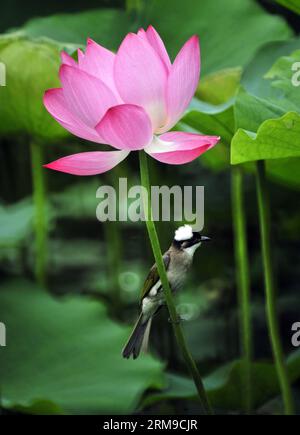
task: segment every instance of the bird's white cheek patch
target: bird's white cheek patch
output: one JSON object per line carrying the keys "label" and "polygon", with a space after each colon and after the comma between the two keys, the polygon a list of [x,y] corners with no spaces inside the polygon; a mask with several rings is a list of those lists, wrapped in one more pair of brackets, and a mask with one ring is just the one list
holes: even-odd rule
{"label": "bird's white cheek patch", "polygon": [[198,243],[190,247],[184,249],[184,251],[190,255],[191,256],[193,256],[196,250],[201,244],[201,242]]}

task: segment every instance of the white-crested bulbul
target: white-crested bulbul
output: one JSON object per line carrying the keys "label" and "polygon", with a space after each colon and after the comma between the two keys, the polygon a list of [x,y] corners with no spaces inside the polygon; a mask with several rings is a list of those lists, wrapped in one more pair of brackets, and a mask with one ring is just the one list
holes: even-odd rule
{"label": "white-crested bulbul", "polygon": [[[152,318],[165,302],[162,286],[159,277],[156,265],[153,265],[147,277],[142,290],[140,303],[141,311],[139,317],[129,338],[122,352],[123,358],[128,358],[132,355],[134,359],[139,356],[141,349],[146,350],[148,343]],[[189,269],[192,263],[194,253],[203,241],[211,240],[210,238],[193,231],[191,226],[185,225],[180,227],[176,230],[174,239],[168,251],[163,255],[163,259],[172,292],[175,292],[181,288],[186,278]]]}

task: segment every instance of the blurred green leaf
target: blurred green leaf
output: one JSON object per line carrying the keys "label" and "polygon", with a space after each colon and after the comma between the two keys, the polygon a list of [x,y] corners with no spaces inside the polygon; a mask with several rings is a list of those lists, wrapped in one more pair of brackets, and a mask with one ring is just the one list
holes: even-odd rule
{"label": "blurred green leaf", "polygon": [[217,146],[201,156],[201,163],[206,166],[215,171],[221,171],[227,169],[230,165],[230,145],[234,132],[234,114],[233,110],[234,104],[234,96],[239,85],[240,76],[241,72],[240,68],[231,68],[212,73],[201,80],[196,94],[198,98],[194,98],[188,110],[177,126],[180,130],[220,136],[220,141]]}
{"label": "blurred green leaf", "polygon": [[[292,32],[286,23],[279,17],[269,15],[261,7],[251,0],[232,0],[224,5],[224,0],[204,0],[196,2],[192,0],[186,0],[183,4],[182,0],[155,0],[147,3],[143,20],[140,24],[146,26],[153,24],[161,34],[173,58],[185,41],[194,34],[198,34],[201,38],[202,60],[203,58],[202,73],[207,74],[225,68],[230,68],[244,65],[251,59],[257,48],[268,41],[287,39]],[[28,22],[23,28],[26,33],[31,36],[45,36],[59,41],[80,44],[85,44],[88,36],[110,49],[116,49],[123,38],[129,31],[138,30],[138,25],[130,23],[129,17],[124,11],[111,9],[102,9],[72,14],[64,14],[34,19]]]}
{"label": "blurred green leaf", "polygon": [[216,171],[221,171],[227,168],[230,164],[230,155],[229,148],[232,137],[234,133],[233,102],[231,100],[226,103],[218,105],[215,105],[194,99],[189,109],[175,128],[185,131],[200,133],[210,135],[217,135],[221,137],[220,144],[201,156],[201,162],[206,166]]}
{"label": "blurred green leaf", "polygon": [[[287,112],[300,112],[300,97],[292,80],[293,73],[292,66],[300,57],[300,51],[298,50],[291,55],[277,58],[273,63],[274,57],[269,55],[269,45],[261,52],[266,54],[262,59],[259,53],[257,62],[259,74],[255,73],[251,63],[246,69],[245,74],[242,80],[242,86],[237,94],[234,110],[236,128],[242,128],[249,131],[256,132],[259,126],[265,121],[272,118],[277,118],[283,115]],[[286,43],[284,50],[289,49],[292,43]],[[275,51],[282,52],[282,46],[280,50],[275,48]],[[266,57],[268,61],[266,64]]]}
{"label": "blurred green leaf", "polygon": [[[262,99],[267,99],[274,96],[274,88],[271,80],[267,80],[265,76],[279,59],[284,56],[290,56],[290,54],[296,51],[300,46],[300,38],[286,41],[276,41],[263,45],[255,54],[252,59],[247,65],[243,72],[241,82],[242,85],[249,94],[256,96]],[[280,103],[280,99],[278,99],[276,104]]]}
{"label": "blurred green leaf", "polygon": [[196,94],[198,98],[194,98],[189,109],[178,125],[181,130],[185,130],[199,132],[204,134],[221,136],[220,142],[217,147],[204,154],[201,158],[202,163],[207,166],[216,171],[220,171],[228,168],[230,161],[229,151],[230,145],[234,132],[234,97],[239,84],[241,73],[241,68],[229,68],[208,75],[201,81]]}
{"label": "blurred green leaf", "polygon": [[208,151],[203,155],[202,154],[201,164],[206,167],[211,169],[216,172],[220,172],[225,170],[229,168],[230,162],[230,154],[228,148],[222,142],[218,144],[218,147],[215,147]]}
{"label": "blurred green leaf", "polygon": [[194,99],[189,109],[185,115],[181,120],[179,124],[181,126],[186,125],[188,126],[197,132],[210,135],[219,135],[223,143],[229,146],[232,137],[234,133],[233,103],[232,99],[226,103],[217,106]]}
{"label": "blurred green leaf", "polygon": [[[243,367],[241,361],[237,360],[223,366],[204,378],[204,384],[210,400],[215,409],[235,411],[241,410],[243,393],[242,372]],[[270,363],[257,362],[252,364],[252,375],[254,380],[253,385],[254,405],[257,407],[262,405],[268,400],[272,398],[280,392],[276,371],[274,365]],[[169,386],[165,391],[158,393],[154,393],[146,398],[143,402],[143,406],[147,406],[161,401],[181,398],[193,400],[197,400],[197,394],[193,382],[187,378],[172,374],[168,374]],[[292,353],[290,357],[287,359],[289,376],[292,382],[296,381],[300,376],[300,352],[299,350]]]}
{"label": "blurred green leaf", "polygon": [[201,80],[196,94],[198,98],[194,98],[187,112],[180,122],[177,127],[184,131],[192,131],[209,135],[218,135],[221,139],[219,145],[201,156],[201,163],[215,171],[221,171],[227,169],[230,164],[230,145],[234,132],[234,114],[233,110],[234,104],[234,96],[239,85],[241,70],[240,68],[231,68],[212,73]]}
{"label": "blurred green leaf", "polygon": [[277,118],[282,116],[285,114],[285,110],[279,106],[273,103],[266,99],[262,99],[247,92],[241,87],[238,92],[236,97],[234,109],[234,113],[235,131],[240,128],[249,131],[256,132],[260,126],[264,121]]}
{"label": "blurred green leaf", "polygon": [[96,192],[101,182],[95,177],[81,181],[76,181],[72,184],[64,189],[63,191],[52,194],[51,201],[53,208],[53,212],[56,217],[63,218],[69,217],[73,219],[80,219],[87,218],[96,219],[96,208],[99,202],[99,201],[96,197]]}
{"label": "blurred green leaf", "polygon": [[32,231],[33,226],[34,210],[31,200],[26,199],[19,202],[15,204],[7,206],[0,206],[0,248],[9,247],[15,247],[20,245]]}
{"label": "blurred green leaf", "polygon": [[26,34],[32,37],[37,37],[44,36],[59,41],[77,44],[85,44],[88,37],[90,37],[110,49],[116,49],[125,35],[129,30],[129,19],[125,11],[114,9],[105,9],[93,10],[78,13],[66,14],[61,14],[40,18],[35,18],[27,22],[23,27]]}
{"label": "blurred green leaf", "polygon": [[278,59],[277,60],[272,66],[270,70],[264,76],[271,79],[275,78],[279,78],[285,80],[287,79],[290,82],[293,74],[292,65],[300,60],[300,50],[295,50],[291,55],[287,56],[283,56]]}
{"label": "blurred green leaf", "polygon": [[[268,160],[267,167],[269,176],[276,181],[291,187],[300,188],[300,178],[299,171],[295,170],[299,160],[299,153],[300,145],[299,141],[300,101],[299,94],[292,81],[293,71],[292,67],[299,57],[299,50],[295,51],[295,47],[299,47],[300,40],[269,44],[262,48],[246,68],[242,78],[242,86],[237,95],[234,110],[236,127],[237,131],[233,138],[231,148],[231,163],[234,164],[261,159],[285,159],[278,162]],[[297,159],[294,163],[292,158]]]}
{"label": "blurred green leaf", "polygon": [[67,240],[52,238],[50,242],[49,251],[50,249],[51,272],[57,274],[62,273],[63,270],[68,268],[79,271],[80,269],[99,268],[99,256],[105,255],[105,246],[98,240],[93,240],[86,238],[79,238],[78,235],[76,239]]}
{"label": "blurred green leaf", "polygon": [[[101,225],[101,221],[100,216],[105,222],[106,216],[101,216],[101,210],[96,207],[103,201],[103,197],[96,196],[97,191],[100,187],[113,185],[118,192],[119,187],[119,179],[114,172],[112,173],[111,178],[100,178],[94,177],[84,180],[76,181],[62,191],[51,195],[52,213],[59,218],[64,218],[68,217],[75,220],[85,218],[96,219],[96,212],[100,220],[98,225]],[[121,195],[116,202],[116,217],[120,212],[120,208],[126,210],[135,200],[135,198],[127,198],[126,195]],[[137,182],[135,179],[127,178],[127,186],[128,190]],[[130,226],[138,226],[139,222],[132,222],[128,220],[123,224]]]}
{"label": "blurred green leaf", "polygon": [[250,0],[233,0],[225,2],[221,0],[203,0],[199,1],[189,0],[165,0],[163,1],[155,0],[147,4],[148,10],[146,15],[145,24],[152,24],[162,35],[173,58],[184,42],[194,34],[198,34],[201,41],[202,65],[202,74],[207,74],[222,69],[243,66],[251,59],[258,47],[269,41],[286,39],[291,35],[291,31],[282,18],[267,13],[256,3]]}
{"label": "blurred green leaf", "polygon": [[299,14],[300,14],[300,0],[276,0],[277,2],[278,3],[287,8]]}
{"label": "blurred green leaf", "polygon": [[18,34],[0,35],[0,61],[6,66],[6,86],[0,87],[0,117],[1,121],[0,128],[0,134],[24,133],[45,140],[55,139],[64,137],[68,134],[48,113],[43,105],[43,95],[46,89],[59,86],[58,77],[58,72],[60,61],[60,52],[63,47],[50,41],[43,40],[35,41],[26,38]]}
{"label": "blurred green leaf", "polygon": [[129,328],[114,323],[107,316],[104,306],[100,303],[76,297],[71,297],[61,300],[55,300],[33,284],[25,281],[13,281],[3,285],[0,292],[0,319],[5,323],[7,331],[7,347],[1,349],[1,368],[0,366],[2,406],[9,409],[20,409],[27,412],[41,413],[88,414],[98,413],[106,414],[129,413],[133,411],[146,388],[151,387],[159,388],[163,387],[162,364],[148,355],[135,361],[121,359],[121,349],[129,334]]}
{"label": "blurred green leaf", "polygon": [[287,108],[287,110],[291,110],[300,111],[300,92],[296,91],[300,83],[299,77],[300,57],[300,50],[297,50],[288,56],[280,57],[265,75],[265,78],[271,80],[271,85],[274,90],[277,91],[278,99],[280,102],[281,107]]}
{"label": "blurred green leaf", "polygon": [[229,68],[218,71],[210,74],[204,77],[200,82],[197,90],[196,95],[199,99],[215,105],[219,105],[226,102],[235,95],[235,93],[239,85],[242,71],[240,67],[234,68]]}

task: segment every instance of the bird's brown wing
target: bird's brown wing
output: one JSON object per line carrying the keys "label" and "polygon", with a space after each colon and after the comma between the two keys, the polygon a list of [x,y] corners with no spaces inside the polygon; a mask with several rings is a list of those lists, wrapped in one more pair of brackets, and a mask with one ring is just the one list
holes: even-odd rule
{"label": "bird's brown wing", "polygon": [[[158,270],[157,269],[156,264],[154,264],[150,270],[150,271],[144,283],[144,285],[142,289],[141,296],[140,300],[143,301],[142,300],[148,293],[154,285],[158,282],[159,278]],[[168,268],[170,261],[170,255],[168,252],[163,255],[163,259],[166,270],[168,270]]]}

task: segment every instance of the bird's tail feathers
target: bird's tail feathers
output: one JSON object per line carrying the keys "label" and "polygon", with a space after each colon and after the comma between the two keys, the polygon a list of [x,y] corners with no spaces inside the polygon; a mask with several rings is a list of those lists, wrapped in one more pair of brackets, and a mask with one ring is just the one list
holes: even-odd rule
{"label": "bird's tail feathers", "polygon": [[149,340],[151,327],[152,321],[152,317],[150,317],[150,318],[147,322],[147,324],[144,335],[142,342],[141,348],[141,352],[146,353],[147,353],[148,349]]}
{"label": "bird's tail feathers", "polygon": [[146,349],[148,344],[149,337],[151,324],[151,318],[147,320],[143,320],[143,313],[141,313],[138,319],[128,340],[122,351],[122,356],[128,359],[132,354],[134,359],[138,357],[142,349]]}

